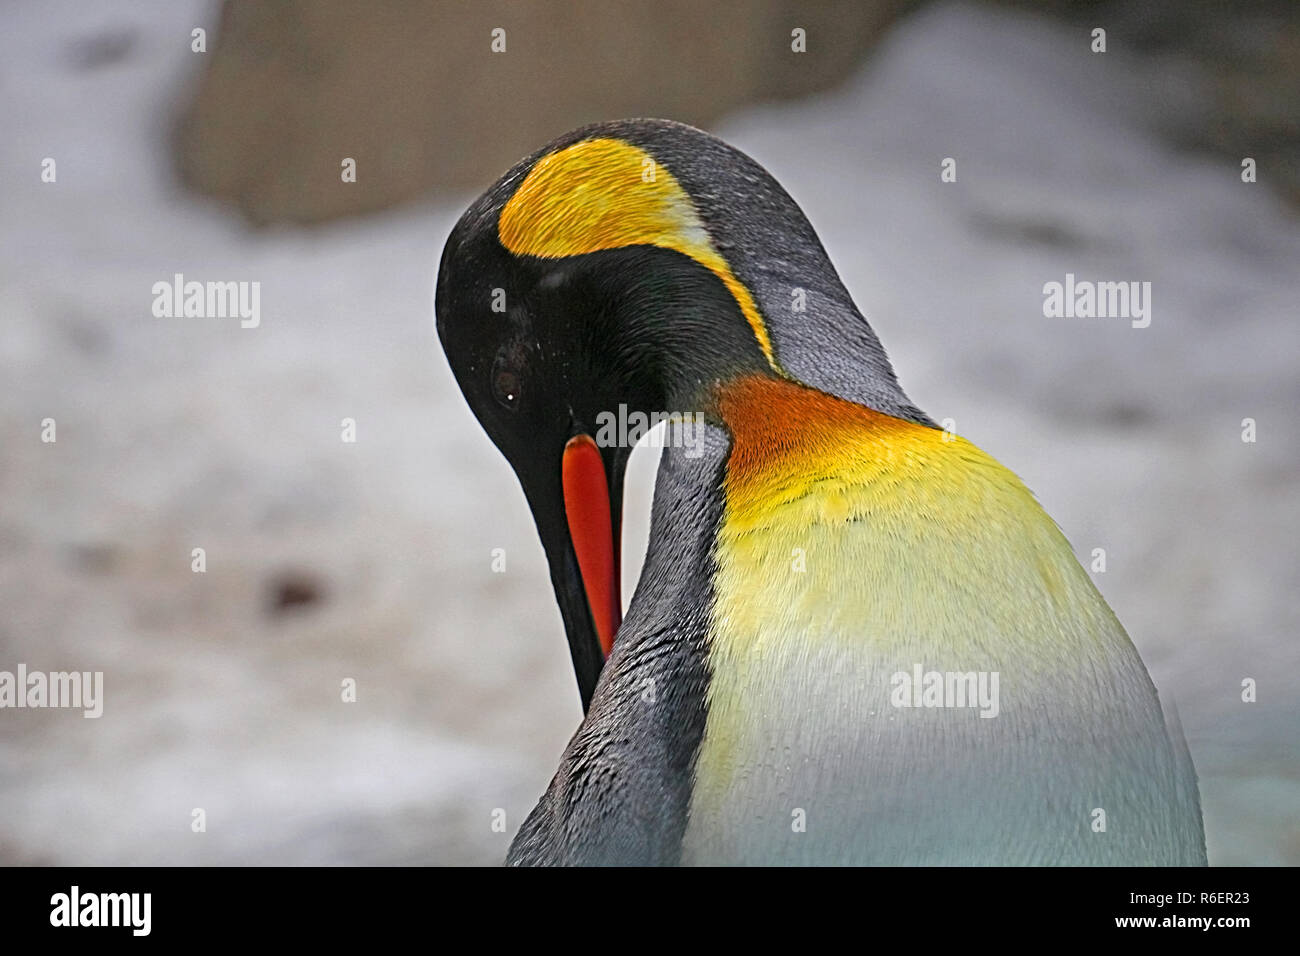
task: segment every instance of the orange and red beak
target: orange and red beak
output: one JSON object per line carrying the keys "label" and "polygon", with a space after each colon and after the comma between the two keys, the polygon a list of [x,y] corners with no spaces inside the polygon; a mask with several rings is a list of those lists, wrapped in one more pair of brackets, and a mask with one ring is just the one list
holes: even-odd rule
{"label": "orange and red beak", "polygon": [[620,589],[620,534],[611,499],[611,485],[601,453],[590,435],[577,434],[566,443],[562,459],[562,484],[564,507],[571,545],[576,557],[583,590],[602,653],[606,658],[611,651],[622,616]]}
{"label": "orange and red beak", "polygon": [[621,448],[599,448],[591,436],[575,428],[558,457],[538,457],[520,477],[548,557],[552,584],[564,623],[583,708],[587,709],[606,656],[611,652],[621,621],[620,573],[622,481],[629,452]]}

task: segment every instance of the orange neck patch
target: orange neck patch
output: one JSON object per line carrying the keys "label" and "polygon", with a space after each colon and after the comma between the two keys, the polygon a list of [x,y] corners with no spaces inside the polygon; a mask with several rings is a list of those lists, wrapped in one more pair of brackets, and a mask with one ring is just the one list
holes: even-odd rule
{"label": "orange neck patch", "polygon": [[820,481],[832,481],[849,472],[865,479],[891,476],[897,478],[944,455],[943,433],[936,429],[909,422],[785,379],[747,376],[723,385],[718,394],[718,411],[734,439],[726,476],[727,499],[734,508],[761,507],[774,499],[786,499],[807,493]]}
{"label": "orange neck patch", "polygon": [[714,245],[690,197],[668,170],[658,165],[648,153],[622,140],[598,138],[585,140],[546,155],[536,163],[503,208],[498,221],[498,235],[503,246],[511,253],[546,258],[560,258],[637,245],[652,245],[680,252],[711,271],[721,280],[737,302],[770,366],[779,371],[766,325],[751,293],[736,277]]}

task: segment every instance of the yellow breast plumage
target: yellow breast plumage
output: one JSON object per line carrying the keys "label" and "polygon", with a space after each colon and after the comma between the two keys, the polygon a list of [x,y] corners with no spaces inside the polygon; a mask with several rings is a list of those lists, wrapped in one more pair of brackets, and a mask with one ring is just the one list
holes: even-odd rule
{"label": "yellow breast plumage", "polygon": [[[1163,743],[1163,723],[1137,654],[1055,525],[1012,472],[960,437],[879,413],[789,382],[754,378],[729,385],[719,404],[734,441],[726,469],[724,510],[716,546],[707,723],[696,766],[685,858],[753,862],[776,858],[820,862],[919,862],[942,846],[945,861],[998,862],[1010,859],[999,833],[1034,833],[1063,860],[1105,859],[1104,844],[1087,842],[1088,801],[1131,799],[1127,778],[1112,772],[1127,748],[1152,749]],[[927,672],[999,675],[1002,704],[986,721],[973,710],[902,711],[891,703],[891,677],[923,667]],[[982,839],[961,850],[973,832]]]}

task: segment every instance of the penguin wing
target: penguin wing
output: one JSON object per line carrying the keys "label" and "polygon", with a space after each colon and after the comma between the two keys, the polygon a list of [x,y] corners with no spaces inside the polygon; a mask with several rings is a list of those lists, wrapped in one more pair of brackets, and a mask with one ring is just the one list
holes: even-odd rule
{"label": "penguin wing", "polygon": [[[679,863],[690,798],[691,762],[704,719],[702,682],[691,678],[697,657],[672,626],[646,636],[623,632],[600,678],[588,714],[567,747],[551,783],[513,841],[507,859],[507,865],[674,865]],[[639,620],[628,618],[633,632]]]}

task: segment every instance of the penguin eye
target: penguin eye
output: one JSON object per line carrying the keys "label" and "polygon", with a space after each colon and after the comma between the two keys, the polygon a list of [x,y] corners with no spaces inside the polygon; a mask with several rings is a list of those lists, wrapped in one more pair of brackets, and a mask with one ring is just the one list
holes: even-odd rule
{"label": "penguin eye", "polygon": [[522,379],[518,369],[504,356],[499,356],[494,363],[491,375],[491,385],[493,394],[498,403],[512,411],[517,411],[521,399]]}

